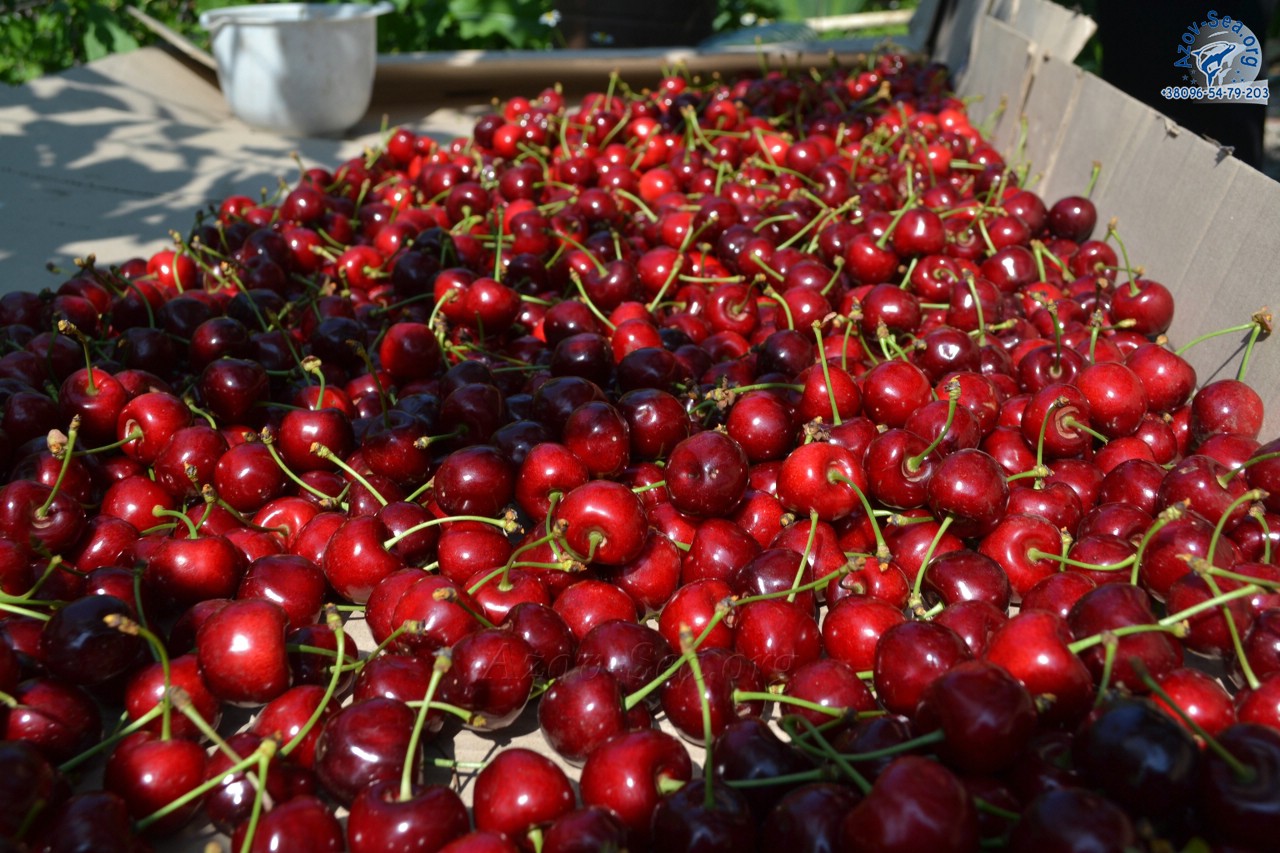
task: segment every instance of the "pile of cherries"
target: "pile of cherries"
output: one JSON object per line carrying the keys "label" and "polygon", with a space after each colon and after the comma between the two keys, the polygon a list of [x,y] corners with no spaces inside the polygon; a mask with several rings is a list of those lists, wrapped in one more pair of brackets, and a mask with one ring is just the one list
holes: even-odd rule
{"label": "pile of cherries", "polygon": [[[856,67],[698,82],[673,74],[649,92],[616,81],[569,107],[558,90],[507,102],[448,145],[404,129],[334,171],[312,167],[272,198],[227,197],[167,250],[105,269],[87,259],[54,290],[0,296],[0,429],[0,851],[146,850],[210,824],[239,851],[978,850],[1275,849],[1280,822],[1280,442],[1260,443],[1262,399],[1242,380],[1253,344],[1271,330],[1266,309],[1227,331],[1244,342],[1239,376],[1205,383],[1164,337],[1175,310],[1170,292],[1131,264],[1114,223],[1100,225],[1088,194],[1044,203],[969,122],[942,69],[886,53]],[[461,736],[492,744],[482,767],[444,759],[427,744]],[[544,750],[503,745],[536,717]]]}

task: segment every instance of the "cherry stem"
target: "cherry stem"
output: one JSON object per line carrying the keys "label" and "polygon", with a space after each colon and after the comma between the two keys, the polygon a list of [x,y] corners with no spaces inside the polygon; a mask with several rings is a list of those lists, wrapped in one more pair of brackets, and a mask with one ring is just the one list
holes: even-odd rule
{"label": "cherry stem", "polygon": [[1125,626],[1098,633],[1081,639],[1069,644],[1068,648],[1073,654],[1077,654],[1102,643],[1108,635],[1117,639],[1136,634],[1156,632],[1168,633],[1178,637],[1185,636],[1186,630],[1180,619],[1165,625],[1165,620],[1153,623],[1145,623]]}
{"label": "cherry stem", "polygon": [[449,703],[438,701],[424,702],[419,700],[405,702],[411,708],[416,710],[425,706],[432,710],[438,710],[456,717],[466,724],[471,725],[479,725],[483,723],[483,717],[459,706]]}
{"label": "cherry stem", "polygon": [[784,694],[776,694],[768,692],[734,690],[733,695],[734,702],[753,702],[753,701],[791,705],[827,715],[836,718],[843,718],[849,709],[823,705],[797,697]]}
{"label": "cherry stem", "polygon": [[[85,762],[116,745],[119,741],[149,725],[157,717],[163,715],[169,703],[163,702],[157,704],[133,721],[109,735],[96,744],[59,765],[57,769],[61,773],[68,773]],[[17,707],[16,701],[10,697],[0,700],[0,704]]]}
{"label": "cherry stem", "polygon": [[452,603],[467,613],[485,628],[491,629],[496,627],[493,622],[482,613],[473,607],[459,595],[457,590],[451,587],[442,587],[435,590],[432,594],[433,600]]}
{"label": "cherry stem", "polygon": [[1110,441],[1106,436],[1088,426],[1072,416],[1068,416],[1063,419],[1063,424],[1068,427],[1084,433],[1104,443]]}
{"label": "cherry stem", "polygon": [[909,605],[913,611],[923,606],[922,590],[923,582],[926,571],[933,554],[954,519],[952,515],[947,515],[940,523],[937,531],[923,557],[915,579],[912,592],[909,601]]}
{"label": "cherry stem", "polygon": [[515,519],[508,514],[501,519],[496,519],[483,516],[465,515],[444,517],[427,520],[404,530],[381,543],[386,550],[390,550],[406,537],[431,527],[455,521],[474,521],[494,526],[508,533],[514,532],[516,528]]}
{"label": "cherry stem", "polygon": [[1259,525],[1263,533],[1262,544],[1263,551],[1262,556],[1262,562],[1267,563],[1272,562],[1272,549],[1270,528],[1266,520],[1266,515],[1264,511],[1261,507],[1255,507],[1250,509],[1250,515]]}
{"label": "cherry stem", "polygon": [[852,754],[846,753],[842,754],[845,759],[854,762],[860,762],[873,761],[897,755],[923,747],[939,743],[945,740],[945,733],[939,729],[920,736],[881,749]]}
{"label": "cherry stem", "polygon": [[961,391],[960,383],[954,379],[949,381],[946,387],[948,398],[948,411],[946,419],[942,428],[932,442],[918,454],[904,460],[904,466],[909,473],[913,474],[917,473],[922,462],[941,445],[953,423]]}
{"label": "cherry stem", "polygon": [[679,629],[679,639],[683,659],[687,662],[698,691],[701,710],[705,756],[703,762],[704,784],[704,809],[714,810],[713,771],[713,756],[714,736],[711,715],[710,703],[707,693],[706,683],[700,662],[697,657],[696,646],[690,627],[686,624],[682,624]]}
{"label": "cherry stem", "polygon": [[337,502],[337,498],[329,495],[303,480],[291,470],[280,456],[268,431],[264,430],[260,436],[270,455],[285,475],[298,486],[324,502],[332,504]]}
{"label": "cherry stem", "polygon": [[1244,382],[1250,362],[1254,346],[1261,337],[1269,335],[1272,327],[1272,316],[1269,310],[1264,308],[1253,315],[1253,327],[1250,333],[1236,378],[1239,382]]}
{"label": "cherry stem", "polygon": [[782,295],[771,285],[766,285],[763,292],[776,304],[783,313],[786,319],[786,328],[793,329],[795,328],[794,318],[790,306]]}
{"label": "cherry stem", "polygon": [[875,557],[880,560],[886,560],[891,556],[891,552],[883,535],[874,510],[867,496],[859,486],[838,470],[833,470],[828,473],[828,481],[843,483],[853,490],[861,504],[872,529],[877,546]]}
{"label": "cherry stem", "polygon": [[[251,853],[256,832],[264,806],[264,800],[267,795],[265,781],[274,752],[275,740],[268,739],[263,741],[255,752],[259,783],[255,787],[255,795],[243,842],[240,849],[240,853]],[[273,746],[264,749],[269,743]]]}
{"label": "cherry stem", "polygon": [[345,652],[345,633],[344,624],[336,608],[331,605],[326,605],[324,614],[326,623],[335,638],[335,648],[333,652],[335,659],[325,693],[307,721],[291,739],[281,747],[280,753],[287,756],[302,743],[312,729],[319,724],[332,698],[336,693],[342,675],[347,668]]}
{"label": "cherry stem", "polygon": [[[263,740],[249,757],[241,758],[232,750],[230,754],[236,762],[222,774],[207,780],[149,815],[141,819],[135,824],[138,830],[143,830],[170,813],[203,796],[223,783],[227,777],[244,771],[258,791],[265,790],[265,785],[261,780],[265,774],[265,763],[261,759],[265,757],[268,762],[276,751],[276,742],[269,738]],[[178,700],[178,688],[172,690],[172,698],[183,713],[203,723],[203,719],[190,707],[189,700],[184,703]],[[260,768],[257,776],[246,773],[256,765]],[[212,728],[205,723],[205,727],[212,733]]]}
{"label": "cherry stem", "polygon": [[94,369],[88,339],[73,323],[61,318],[57,323],[57,331],[66,336],[74,338],[80,345],[85,360],[86,370],[87,395],[97,397],[98,390],[94,376]]}
{"label": "cherry stem", "polygon": [[1226,474],[1218,478],[1221,486],[1225,489],[1234,478],[1242,472],[1256,464],[1278,458],[1280,458],[1280,451],[1273,451],[1271,452],[1259,454],[1251,457],[1239,465],[1233,468]]}
{"label": "cherry stem", "polygon": [[1227,604],[1231,600],[1252,595],[1262,589],[1255,583],[1246,583],[1241,587],[1228,593],[1223,593],[1214,575],[1212,562],[1200,558],[1188,557],[1187,561],[1192,570],[1202,577],[1213,596],[1209,601],[1200,604],[1217,605],[1221,607],[1223,617],[1243,676],[1250,687],[1256,689],[1260,683],[1245,653],[1238,628],[1234,616]]}
{"label": "cherry stem", "polygon": [[1137,559],[1136,553],[1116,563],[1101,565],[1085,563],[1065,556],[1059,553],[1045,552],[1037,548],[1032,548],[1027,550],[1027,556],[1032,560],[1047,560],[1086,570],[1097,571],[1119,571],[1130,567]]}
{"label": "cherry stem", "polygon": [[1118,649],[1118,639],[1108,632],[1104,632],[1103,640],[1104,650],[1104,656],[1103,669],[1094,701],[1093,708],[1097,709],[1101,707],[1106,695],[1106,691],[1113,673],[1116,654]]}
{"label": "cherry stem", "polygon": [[1244,492],[1230,503],[1223,511],[1216,523],[1204,558],[1208,563],[1212,563],[1215,557],[1217,547],[1227,522],[1240,506],[1265,499],[1268,495],[1266,491],[1259,489],[1252,489]]}
{"label": "cherry stem", "polygon": [[310,452],[317,457],[330,462],[343,471],[367,490],[381,506],[385,507],[388,503],[385,498],[364,476],[335,454],[325,445],[315,442],[310,447]]}
{"label": "cherry stem", "polygon": [[817,342],[817,356],[822,370],[826,391],[832,414],[832,422],[834,426],[839,426],[843,423],[838,410],[834,389],[831,382],[831,376],[828,361],[825,355],[824,346],[824,341],[821,330],[821,321],[814,321],[812,326]]}
{"label": "cherry stem", "polygon": [[[964,278],[966,286],[969,291],[974,302],[974,306],[977,317],[978,327],[978,344],[981,346],[987,344],[985,316],[981,300],[978,293],[975,279],[972,274],[966,274]],[[983,232],[985,236],[985,227],[983,227]]]}
{"label": "cherry stem", "polygon": [[683,254],[677,257],[676,261],[672,264],[672,268],[667,277],[655,295],[646,308],[651,313],[655,310],[656,306],[660,304],[670,286],[675,282],[684,263],[684,259]]}
{"label": "cherry stem", "polygon": [[[915,196],[913,190],[909,196],[905,199],[901,207],[894,213],[893,217],[881,235],[877,240],[876,245],[878,249],[885,249],[895,230],[900,221],[907,211],[915,207]],[[910,175],[910,170],[908,170],[908,175]]]}
{"label": "cherry stem", "polygon": [[1178,704],[1157,681],[1141,659],[1134,657],[1130,662],[1136,673],[1146,686],[1162,700],[1167,707],[1181,719],[1231,770],[1237,781],[1242,784],[1248,783],[1256,777],[1257,771],[1244,763],[1224,747],[1221,743]]}
{"label": "cherry stem", "polygon": [[632,487],[631,491],[635,494],[639,494],[660,488],[664,488],[667,484],[665,479],[641,486]]}
{"label": "cherry stem", "polygon": [[1117,230],[1117,220],[1113,218],[1109,223],[1105,239],[1114,238],[1121,251],[1121,255],[1124,261],[1124,269],[1128,277],[1129,296],[1134,296],[1138,295],[1137,279],[1127,253],[1127,249]]}
{"label": "cherry stem", "polygon": [[1256,332],[1260,328],[1256,322],[1250,322],[1205,333],[1192,339],[1173,351],[1176,355],[1183,356],[1188,350],[1205,341],[1218,337],[1236,333],[1240,333],[1252,330]]}
{"label": "cherry stem", "polygon": [[[58,452],[61,457],[61,464],[58,475],[46,499],[35,512],[35,518],[40,519],[45,519],[61,487],[67,472],[72,455],[80,424],[80,415],[74,415],[71,420],[65,442]],[[55,442],[51,441],[51,445]]]}
{"label": "cherry stem", "polygon": [[135,426],[126,436],[114,442],[101,446],[93,448],[89,448],[76,451],[76,455],[91,455],[106,452],[117,449],[133,441],[140,440],[143,438],[143,432],[140,426]]}
{"label": "cherry stem", "polygon": [[51,605],[55,603],[37,600],[34,596],[52,574],[62,566],[63,558],[59,555],[54,555],[49,561],[41,574],[25,592],[17,595],[11,595],[0,590],[0,603],[11,604]]}
{"label": "cherry stem", "polygon": [[405,802],[413,798],[413,780],[416,755],[434,695],[443,677],[452,665],[451,650],[445,649],[438,652],[435,657],[431,676],[415,721],[408,744],[401,779],[399,795],[400,802]]}
{"label": "cherry stem", "polygon": [[1139,579],[1142,562],[1146,547],[1154,537],[1166,524],[1182,516],[1186,503],[1171,505],[1162,510],[1155,522],[1150,525],[1140,541],[1135,555],[1135,559],[1129,581],[1130,585],[1139,586]]}
{"label": "cherry stem", "polygon": [[725,784],[736,789],[751,789],[785,785],[793,785],[811,782],[819,782],[831,780],[832,776],[829,770],[821,767],[812,770],[753,779],[735,779],[725,780]]}
{"label": "cherry stem", "polygon": [[599,309],[587,293],[586,288],[576,270],[569,270],[570,279],[579,293],[583,302],[590,311],[605,327],[611,331],[616,330],[616,325],[605,316]]}
{"label": "cherry stem", "polygon": [[159,704],[163,711],[161,722],[161,740],[168,741],[171,737],[171,703],[168,697],[168,689],[172,686],[170,658],[164,644],[156,634],[123,614],[112,613],[102,617],[107,626],[129,635],[141,637],[148,645],[153,655],[161,666],[163,687],[166,691]]}
{"label": "cherry stem", "polygon": [[625,697],[623,703],[624,710],[629,711],[672,677],[686,662],[686,658],[696,650],[731,610],[733,603],[728,600],[718,603],[712,616],[697,637],[691,642],[689,651],[682,651],[681,655],[651,681]]}
{"label": "cherry stem", "polygon": [[809,747],[807,743],[793,737],[792,742],[799,746],[807,751],[813,750],[819,755],[832,761],[859,789],[864,796],[871,791],[872,785],[863,774],[856,770],[847,758],[836,750],[825,737],[820,728],[804,717],[794,716],[787,719],[794,720],[804,731],[805,736],[815,741],[815,747]]}
{"label": "cherry stem", "polygon": [[1101,161],[1093,161],[1090,179],[1084,192],[1084,198],[1090,198],[1092,193],[1099,178],[1102,167]]}
{"label": "cherry stem", "polygon": [[840,568],[833,571],[820,578],[798,586],[736,599],[732,603],[736,607],[760,601],[787,598],[799,593],[820,589],[828,584],[834,579],[848,574],[852,568],[851,564],[845,563]]}
{"label": "cherry stem", "polygon": [[152,510],[152,515],[157,518],[168,517],[179,519],[185,524],[188,530],[188,539],[193,540],[198,538],[198,530],[196,525],[192,519],[185,513],[166,509],[159,505],[155,505]]}
{"label": "cherry stem", "polygon": [[45,622],[49,621],[51,617],[49,614],[19,606],[0,600],[0,612],[23,616]]}
{"label": "cherry stem", "polygon": [[816,539],[816,531],[819,518],[816,510],[810,510],[810,526],[804,550],[801,554],[797,571],[786,600],[790,603],[794,602],[810,559]]}

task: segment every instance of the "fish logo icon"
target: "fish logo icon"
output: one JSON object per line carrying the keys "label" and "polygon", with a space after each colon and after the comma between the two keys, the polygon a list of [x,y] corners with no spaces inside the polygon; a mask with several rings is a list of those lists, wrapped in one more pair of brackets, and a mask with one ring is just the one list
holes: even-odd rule
{"label": "fish logo icon", "polygon": [[1234,41],[1211,42],[1191,51],[1191,56],[1198,71],[1204,75],[1207,87],[1215,87],[1223,84],[1227,75],[1231,70],[1238,55],[1244,52],[1244,45]]}

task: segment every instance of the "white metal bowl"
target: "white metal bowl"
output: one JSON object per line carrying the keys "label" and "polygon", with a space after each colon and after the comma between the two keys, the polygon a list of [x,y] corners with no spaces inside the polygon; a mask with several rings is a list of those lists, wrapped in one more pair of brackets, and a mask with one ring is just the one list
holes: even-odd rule
{"label": "white metal bowl", "polygon": [[235,116],[253,127],[300,136],[338,134],[356,124],[369,108],[376,65],[376,17],[394,10],[390,2],[370,4],[285,3],[229,7],[209,10],[200,15],[200,23],[210,32],[220,86]]}

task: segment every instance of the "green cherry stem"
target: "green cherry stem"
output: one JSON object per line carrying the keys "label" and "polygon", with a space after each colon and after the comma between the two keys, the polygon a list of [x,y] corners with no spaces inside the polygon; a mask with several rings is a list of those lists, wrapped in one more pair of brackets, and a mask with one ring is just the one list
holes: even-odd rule
{"label": "green cherry stem", "polygon": [[1172,698],[1156,680],[1141,659],[1135,658],[1130,661],[1136,673],[1146,686],[1204,742],[1231,770],[1239,783],[1246,783],[1256,777],[1256,770],[1246,765],[1230,752],[1210,733],[1206,730]]}
{"label": "green cherry stem", "polygon": [[418,711],[408,744],[400,782],[399,798],[402,803],[411,799],[413,795],[414,758],[416,754],[435,693],[443,677],[452,665],[451,652],[447,649],[436,652],[431,675],[421,706]]}
{"label": "green cherry stem", "polygon": [[280,748],[281,754],[287,756],[302,743],[313,728],[319,724],[336,692],[342,676],[347,669],[345,654],[345,631],[344,624],[337,610],[331,605],[326,605],[324,615],[327,627],[332,631],[335,641],[335,662],[332,666],[329,680],[325,693],[307,721],[293,737]]}
{"label": "green cherry stem", "polygon": [[953,516],[948,515],[939,523],[939,528],[931,542],[923,557],[913,585],[912,593],[909,598],[908,606],[919,615],[923,610],[923,598],[922,594],[923,582],[926,571],[933,554],[953,520]]}
{"label": "green cherry stem", "polygon": [[353,468],[344,460],[335,454],[326,446],[318,442],[313,442],[309,449],[312,454],[335,465],[367,490],[381,506],[385,507],[388,503],[385,497],[360,473]]}

